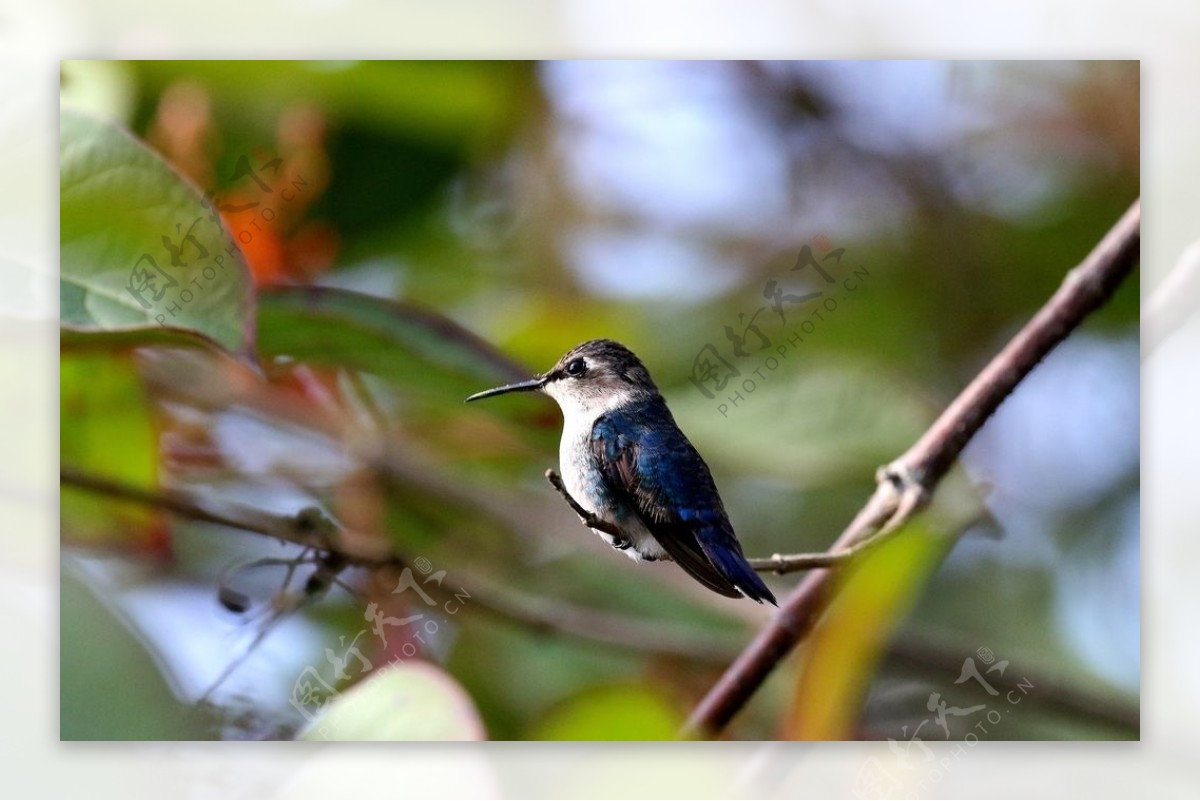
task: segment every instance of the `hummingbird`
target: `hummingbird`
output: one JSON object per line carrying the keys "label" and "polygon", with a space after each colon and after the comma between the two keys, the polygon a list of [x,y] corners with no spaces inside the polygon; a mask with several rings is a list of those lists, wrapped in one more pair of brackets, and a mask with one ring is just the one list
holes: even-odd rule
{"label": "hummingbird", "polygon": [[466,398],[468,402],[513,392],[542,392],[558,401],[564,420],[559,456],[561,476],[549,469],[545,475],[585,524],[609,544],[637,561],[672,561],[704,586],[724,596],[777,604],[772,593],[746,561],[708,467],[676,423],[664,399],[641,360],[625,346],[610,339],[594,339],[570,349],[549,371],[528,380],[483,391]]}

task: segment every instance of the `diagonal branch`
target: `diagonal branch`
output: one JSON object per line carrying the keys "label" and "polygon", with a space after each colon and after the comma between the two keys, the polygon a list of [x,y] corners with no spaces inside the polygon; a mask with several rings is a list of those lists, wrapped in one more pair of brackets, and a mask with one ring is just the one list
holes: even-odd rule
{"label": "diagonal branch", "polygon": [[[964,447],[1009,394],[1055,346],[1064,340],[1087,316],[1105,303],[1138,260],[1140,240],[1140,201],[1136,201],[1081,263],[1068,273],[1059,289],[975,378],[910,449],[878,472],[876,490],[829,550],[835,555],[867,540],[886,537],[921,509]],[[831,597],[829,569],[817,568],[807,575],[782,604],[777,614],[755,637],[692,712],[684,731],[690,737],[716,734],[734,717],[789,651],[809,634]]]}

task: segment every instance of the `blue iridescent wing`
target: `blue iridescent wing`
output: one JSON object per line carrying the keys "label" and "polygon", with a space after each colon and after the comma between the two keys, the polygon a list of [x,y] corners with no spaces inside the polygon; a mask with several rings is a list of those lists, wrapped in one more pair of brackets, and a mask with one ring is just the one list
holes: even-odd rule
{"label": "blue iridescent wing", "polygon": [[754,601],[776,603],[772,593],[747,563],[724,510],[707,465],[677,427],[666,406],[660,401],[608,412],[597,419],[591,435],[592,448],[609,490],[628,508],[635,512],[662,547],[682,569],[709,589],[729,597],[747,596]]}

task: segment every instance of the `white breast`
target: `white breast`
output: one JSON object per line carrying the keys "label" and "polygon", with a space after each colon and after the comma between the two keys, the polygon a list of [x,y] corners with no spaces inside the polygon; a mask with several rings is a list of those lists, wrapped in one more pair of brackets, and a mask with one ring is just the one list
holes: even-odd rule
{"label": "white breast", "polygon": [[583,508],[606,519],[596,499],[591,495],[584,477],[590,469],[591,432],[596,419],[602,412],[587,414],[576,413],[572,414],[564,412],[564,423],[559,452],[560,470],[566,489]]}
{"label": "white breast", "polygon": [[[569,412],[564,408],[564,424],[562,437],[560,441],[560,471],[565,488],[581,506],[607,522],[618,524],[633,547],[624,550],[628,556],[636,561],[644,559],[660,559],[666,556],[665,552],[638,518],[634,514],[621,521],[614,520],[611,515],[605,513],[590,491],[585,477],[591,470],[591,435],[596,418],[610,409],[606,408],[587,409],[573,409]],[[612,546],[614,538],[608,533],[591,529]]]}

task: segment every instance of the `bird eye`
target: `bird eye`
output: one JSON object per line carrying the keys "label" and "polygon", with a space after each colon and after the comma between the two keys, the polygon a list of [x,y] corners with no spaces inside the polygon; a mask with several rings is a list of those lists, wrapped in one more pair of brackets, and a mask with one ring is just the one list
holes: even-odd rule
{"label": "bird eye", "polygon": [[584,373],[586,369],[586,365],[583,358],[578,358],[571,361],[565,368],[567,374],[574,377],[578,377]]}

